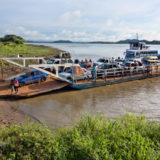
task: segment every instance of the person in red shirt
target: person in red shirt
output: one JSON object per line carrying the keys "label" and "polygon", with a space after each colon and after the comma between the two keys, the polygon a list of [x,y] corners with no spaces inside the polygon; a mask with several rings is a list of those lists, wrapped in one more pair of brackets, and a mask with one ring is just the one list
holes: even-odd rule
{"label": "person in red shirt", "polygon": [[13,81],[15,93],[16,95],[18,92],[19,82],[18,81],[15,77],[13,80]]}

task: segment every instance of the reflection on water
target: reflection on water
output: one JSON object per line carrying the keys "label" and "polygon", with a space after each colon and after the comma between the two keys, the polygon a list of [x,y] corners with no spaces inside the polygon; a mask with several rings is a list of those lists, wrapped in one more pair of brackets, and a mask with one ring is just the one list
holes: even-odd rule
{"label": "reflection on water", "polygon": [[81,113],[92,113],[94,114],[99,113],[103,113],[105,117],[115,118],[124,114],[127,110],[133,113],[138,113],[136,114],[142,113],[146,115],[150,119],[154,119],[158,120],[160,116],[160,84],[159,86],[160,81],[160,77],[152,78],[144,80],[140,80],[118,84],[94,88],[90,89],[66,92],[62,92],[54,94],[50,94],[42,96],[29,99],[21,100],[13,102],[13,106],[17,107],[21,110],[30,115],[31,115],[39,120],[44,123],[51,126],[60,126],[69,125],[73,124],[74,120],[80,117]]}

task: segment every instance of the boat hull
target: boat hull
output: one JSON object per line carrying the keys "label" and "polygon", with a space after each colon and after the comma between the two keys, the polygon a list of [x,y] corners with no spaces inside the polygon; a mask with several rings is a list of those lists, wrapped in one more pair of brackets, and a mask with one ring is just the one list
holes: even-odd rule
{"label": "boat hull", "polygon": [[92,81],[93,82],[87,81],[89,82],[74,83],[69,86],[72,88],[81,90],[82,89],[92,88],[95,87],[108,85],[120,83],[125,82],[131,81],[144,79],[149,78],[160,76],[160,74],[147,74],[145,75],[139,75],[124,77],[119,77],[118,79],[118,77],[114,79],[115,78],[98,81],[98,79],[96,82]]}

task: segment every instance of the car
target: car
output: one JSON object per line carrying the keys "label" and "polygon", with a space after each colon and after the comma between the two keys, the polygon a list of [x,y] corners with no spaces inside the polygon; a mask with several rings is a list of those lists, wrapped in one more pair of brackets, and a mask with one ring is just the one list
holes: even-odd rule
{"label": "car", "polygon": [[73,63],[72,59],[62,59],[58,58],[60,59],[56,58],[52,58],[48,60],[47,63],[48,64],[62,64],[69,63]]}
{"label": "car", "polygon": [[97,61],[92,64],[95,64],[97,66],[101,65],[101,64],[114,63],[115,61],[113,57],[111,58],[101,58],[97,60]]}
{"label": "car", "polygon": [[65,79],[70,80],[74,80],[72,79],[77,80],[81,80],[86,79],[90,80],[88,79],[91,78],[91,71],[89,71],[84,68],[80,68],[82,67],[79,68],[83,70],[81,71],[84,73],[78,74],[74,74],[75,70],[75,68],[72,69],[72,67],[68,67],[64,69],[64,72],[59,73],[59,76]]}
{"label": "car", "polygon": [[116,75],[117,76],[122,74],[122,69],[118,64],[114,63],[108,63],[106,64],[102,64],[97,67],[97,75],[98,77],[102,77],[103,78],[107,76],[108,78],[108,76],[111,77]]}
{"label": "car", "polygon": [[89,71],[91,71],[93,67],[93,63],[91,62],[80,62],[79,65],[83,68],[84,68]]}
{"label": "car", "polygon": [[125,73],[125,74],[129,74],[134,73],[132,74],[137,73],[143,73],[145,71],[145,67],[144,64],[139,61],[126,61],[122,67],[124,69]]}
{"label": "car", "polygon": [[10,80],[11,84],[13,83],[13,79],[16,78],[18,80],[19,84],[20,88],[21,87],[28,84],[35,83],[41,81],[41,82],[45,81],[48,75],[48,74],[45,73],[37,70],[35,69],[30,69],[32,70],[23,73],[18,76],[13,76]]}

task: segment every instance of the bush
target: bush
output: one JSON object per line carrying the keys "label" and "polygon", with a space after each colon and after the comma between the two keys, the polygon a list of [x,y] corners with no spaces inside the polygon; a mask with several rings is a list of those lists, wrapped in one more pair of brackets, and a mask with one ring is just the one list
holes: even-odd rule
{"label": "bush", "polygon": [[74,127],[66,129],[60,129],[53,132],[45,126],[39,124],[31,123],[26,123],[22,125],[14,125],[7,127],[2,128],[0,131],[0,142],[1,140],[0,157],[2,159],[39,159],[76,160],[112,160],[110,159],[118,160],[120,159],[125,160],[148,160],[152,159],[153,160],[160,159],[160,126],[155,122],[148,122],[144,116],[140,116],[138,117],[134,115],[128,114],[121,118],[114,121],[108,120],[102,116],[98,116],[92,117],[93,116],[82,117],[78,123]]}
{"label": "bush", "polygon": [[6,35],[2,38],[0,38],[0,41],[4,43],[5,44],[9,43],[10,42],[17,44],[24,44],[25,41],[22,37],[14,35]]}

